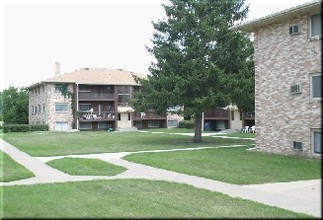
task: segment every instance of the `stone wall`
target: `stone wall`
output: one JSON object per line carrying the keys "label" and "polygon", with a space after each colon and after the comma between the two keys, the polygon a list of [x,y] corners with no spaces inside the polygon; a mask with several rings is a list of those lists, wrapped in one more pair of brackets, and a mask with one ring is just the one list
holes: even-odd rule
{"label": "stone wall", "polygon": [[[255,49],[255,78],[256,82],[255,107],[255,120],[257,132],[256,145],[263,151],[287,154],[297,154],[313,156],[313,152],[311,144],[311,130],[317,128],[322,128],[321,101],[311,99],[311,75],[316,74],[321,72],[321,39],[311,39],[309,36],[309,19],[308,15],[300,15],[283,22],[275,23],[257,30],[254,35],[255,39],[254,45]],[[289,35],[289,27],[295,24],[299,24],[301,28],[300,34],[294,35]],[[291,94],[291,86],[295,84],[301,84],[301,94]],[[303,151],[298,151],[293,149],[293,141],[303,142]]]}
{"label": "stone wall", "polygon": [[[67,128],[68,130],[72,129],[72,125],[73,121],[71,103],[71,98],[65,98],[60,91],[55,91],[55,83],[45,83],[37,86],[29,90],[29,124],[49,124],[49,131],[54,131],[56,122],[63,122],[67,123]],[[59,112],[55,111],[55,104],[67,104],[68,108],[67,111]],[[68,87],[68,91],[72,91],[73,87],[71,83]],[[41,111],[39,111],[39,106],[41,106]],[[37,111],[35,111],[36,105],[37,107]]]}

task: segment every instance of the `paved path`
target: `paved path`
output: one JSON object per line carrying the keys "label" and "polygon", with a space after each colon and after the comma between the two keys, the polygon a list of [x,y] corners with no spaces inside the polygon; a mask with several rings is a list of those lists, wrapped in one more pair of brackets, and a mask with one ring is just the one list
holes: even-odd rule
{"label": "paved path", "polygon": [[[50,183],[76,181],[103,179],[131,179],[135,178],[168,181],[187,184],[200,188],[223,193],[232,197],[236,197],[256,201],[268,205],[284,208],[292,211],[309,214],[317,217],[321,217],[321,180],[317,180],[301,181],[285,183],[246,185],[238,185],[225,183],[200,177],[169,171],[135,163],[126,161],[120,158],[126,155],[136,152],[107,153],[101,154],[79,155],[70,155],[65,157],[97,158],[113,164],[125,167],[127,171],[113,177],[99,176],[71,176],[46,165],[44,162],[63,157],[32,157],[4,141],[3,142],[1,149],[8,154],[19,163],[23,165],[34,173],[36,177],[5,183],[0,183],[0,185],[6,186],[13,185],[26,185],[44,183]],[[188,150],[197,150],[195,148]]]}

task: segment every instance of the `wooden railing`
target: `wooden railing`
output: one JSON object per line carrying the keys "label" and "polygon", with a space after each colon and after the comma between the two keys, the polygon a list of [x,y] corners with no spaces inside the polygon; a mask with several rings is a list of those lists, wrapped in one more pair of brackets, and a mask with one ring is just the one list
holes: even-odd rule
{"label": "wooden railing", "polygon": [[230,117],[230,111],[226,110],[219,109],[217,110],[212,111],[208,112],[205,112],[204,114],[204,118],[214,118],[229,119]]}
{"label": "wooden railing", "polygon": [[80,100],[84,99],[89,100],[99,100],[114,99],[114,94],[106,93],[97,93],[83,92],[79,92],[78,95],[78,99]]}
{"label": "wooden railing", "polygon": [[115,120],[115,116],[116,117],[113,111],[100,111],[102,112],[95,111],[91,113],[87,111],[86,112],[84,111],[85,112],[80,112],[78,113],[80,122],[81,121],[85,121],[108,120]]}
{"label": "wooden railing", "polygon": [[135,120],[142,119],[142,120],[149,119],[166,119],[166,116],[158,115],[156,112],[152,111],[149,111],[145,112],[134,112],[134,118]]}

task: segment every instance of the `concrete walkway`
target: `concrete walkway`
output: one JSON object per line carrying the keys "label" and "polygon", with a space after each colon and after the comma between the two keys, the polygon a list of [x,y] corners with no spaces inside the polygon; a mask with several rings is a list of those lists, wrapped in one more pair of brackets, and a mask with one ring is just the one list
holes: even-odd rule
{"label": "concrete walkway", "polygon": [[[25,185],[45,183],[52,183],[78,181],[101,179],[141,179],[160,180],[188,184],[200,188],[223,193],[232,197],[236,197],[256,201],[267,205],[276,206],[296,212],[308,214],[317,217],[321,217],[321,180],[298,181],[296,182],[268,184],[245,185],[238,185],[226,183],[195,176],[169,171],[135,163],[126,161],[120,158],[126,155],[137,152],[106,153],[102,154],[76,155],[62,156],[65,157],[95,158],[117,165],[127,168],[127,171],[113,177],[99,176],[71,176],[48,166],[44,163],[50,160],[57,159],[63,157],[33,157],[19,150],[1,139],[2,143],[1,149],[19,163],[34,173],[35,177],[27,179],[4,183],[0,183],[1,186],[20,185]],[[198,150],[196,148],[187,150]],[[239,148],[239,145],[234,146]]]}

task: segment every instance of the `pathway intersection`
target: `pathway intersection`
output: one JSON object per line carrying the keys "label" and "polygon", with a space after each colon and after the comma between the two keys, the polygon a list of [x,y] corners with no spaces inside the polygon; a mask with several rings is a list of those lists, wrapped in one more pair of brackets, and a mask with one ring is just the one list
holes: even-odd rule
{"label": "pathway intersection", "polygon": [[[236,197],[256,201],[261,203],[286,209],[296,212],[308,214],[317,217],[321,217],[321,179],[317,180],[300,181],[285,183],[257,184],[253,185],[236,185],[190,175],[175,172],[152,167],[127,161],[121,158],[132,153],[154,152],[177,151],[184,150],[199,150],[213,147],[190,148],[182,149],[130,152],[109,153],[80,155],[73,155],[50,157],[32,157],[3,140],[2,140],[1,150],[8,154],[16,161],[24,166],[35,174],[35,177],[27,179],[14,181],[10,182],[0,183],[0,186],[25,185],[51,183],[106,179],[140,179],[161,180],[186,184],[194,186],[198,188],[224,193],[232,197]],[[91,158],[99,159],[117,165],[125,167],[128,170],[115,176],[73,176],[62,172],[47,165],[46,162],[55,159],[63,158],[64,157]],[[245,145],[234,145],[232,146],[221,146],[224,147],[240,147]],[[177,133],[183,135],[192,135],[185,133]]]}

